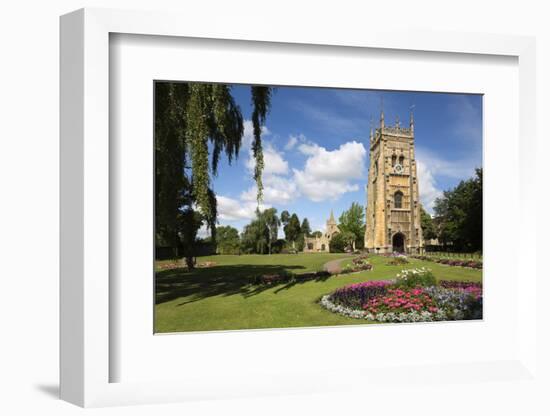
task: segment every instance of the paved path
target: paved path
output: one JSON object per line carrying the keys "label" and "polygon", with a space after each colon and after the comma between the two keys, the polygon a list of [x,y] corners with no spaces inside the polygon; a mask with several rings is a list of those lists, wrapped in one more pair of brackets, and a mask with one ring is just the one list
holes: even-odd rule
{"label": "paved path", "polygon": [[324,264],[323,268],[332,274],[336,274],[340,273],[342,269],[340,265],[341,262],[349,260],[353,258],[354,257],[348,257],[346,258],[338,259],[330,261]]}

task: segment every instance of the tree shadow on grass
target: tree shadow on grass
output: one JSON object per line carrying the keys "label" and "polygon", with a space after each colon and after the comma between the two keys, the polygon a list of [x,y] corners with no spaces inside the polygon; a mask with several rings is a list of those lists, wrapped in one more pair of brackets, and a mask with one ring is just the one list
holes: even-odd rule
{"label": "tree shadow on grass", "polygon": [[180,306],[214,296],[229,296],[237,294],[247,297],[256,295],[274,287],[276,285],[253,285],[253,278],[265,274],[278,274],[284,271],[296,271],[306,267],[298,265],[293,266],[267,265],[256,265],[242,264],[240,265],[223,265],[197,269],[190,271],[184,268],[178,268],[156,272],[155,283],[156,304],[160,304],[180,298],[187,298],[177,306]]}
{"label": "tree shadow on grass", "polygon": [[300,285],[309,282],[324,282],[333,276],[329,275],[324,275],[322,276],[318,276],[313,279],[305,279],[303,280],[299,279],[290,281],[276,289],[274,292],[276,294],[284,290],[288,290],[296,286],[296,285]]}

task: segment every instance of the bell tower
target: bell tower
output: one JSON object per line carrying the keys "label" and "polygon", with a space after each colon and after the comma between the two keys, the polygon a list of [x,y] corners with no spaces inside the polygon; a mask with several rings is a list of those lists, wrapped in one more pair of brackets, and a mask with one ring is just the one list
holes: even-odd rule
{"label": "bell tower", "polygon": [[380,117],[379,127],[370,133],[370,162],[367,189],[365,247],[369,252],[380,253],[400,252],[412,254],[418,254],[423,253],[424,243],[420,221],[420,208],[417,173],[414,145],[414,120],[412,110],[410,116],[409,127],[402,127],[398,118],[394,126],[386,125],[384,113],[382,109]]}

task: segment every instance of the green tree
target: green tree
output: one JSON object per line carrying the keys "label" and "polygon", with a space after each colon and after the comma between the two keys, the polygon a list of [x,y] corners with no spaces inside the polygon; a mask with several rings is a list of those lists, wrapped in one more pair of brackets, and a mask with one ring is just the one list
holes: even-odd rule
{"label": "green tree", "polygon": [[302,233],[304,237],[310,237],[311,233],[311,228],[309,222],[307,218],[304,218],[301,225],[301,233]]}
{"label": "green tree", "polygon": [[298,217],[294,212],[291,216],[287,225],[284,230],[286,238],[288,242],[292,243],[292,247],[296,249],[295,244],[299,236],[301,231],[301,227],[300,222]]}
{"label": "green tree", "polygon": [[329,245],[329,251],[332,253],[343,253],[345,250],[346,246],[346,242],[342,233],[336,233],[331,239]]}
{"label": "green tree", "polygon": [[[178,246],[184,232],[178,219],[180,211],[192,206],[208,219],[215,239],[215,198],[211,188],[211,175],[217,175],[218,165],[222,152],[227,155],[229,162],[238,155],[244,130],[241,111],[231,95],[231,86],[219,84],[157,82],[155,86],[155,182],[156,192],[155,201],[157,245]],[[261,173],[264,165],[261,138],[261,132],[270,106],[272,90],[268,87],[254,86],[251,91],[253,109],[252,116],[254,135],[252,147],[256,164],[254,174],[258,189],[257,200],[261,201],[263,188],[261,178]],[[191,197],[191,204],[182,199]]]}
{"label": "green tree", "polygon": [[287,233],[288,226],[290,219],[290,214],[287,210],[283,210],[281,213],[280,218],[285,236],[285,238],[288,242],[289,241]]}
{"label": "green tree", "polygon": [[274,208],[269,208],[258,214],[258,216],[263,225],[267,229],[268,239],[268,254],[271,254],[272,249],[272,245],[277,241],[278,228],[281,224],[281,222],[277,215],[277,210]]}
{"label": "green tree", "polygon": [[241,239],[241,246],[244,252],[248,253],[267,254],[265,253],[271,254],[272,248],[277,242],[278,228],[280,225],[280,221],[277,215],[277,211],[274,207],[263,211],[257,209],[255,218],[249,224],[244,227]]}
{"label": "green tree", "polygon": [[229,226],[220,226],[216,228],[218,254],[238,254],[240,245],[240,239],[238,230],[236,228]]}
{"label": "green tree", "polygon": [[422,206],[420,206],[420,210],[421,226],[423,234],[424,239],[428,240],[437,238],[436,228],[433,220],[431,216],[426,212]]}
{"label": "green tree", "polygon": [[442,197],[438,198],[435,202],[434,210],[439,226],[439,237],[443,243],[452,243],[454,249],[464,251],[482,251],[482,169],[476,169],[474,178],[462,181],[453,189],[444,192]]}
{"label": "green tree", "polygon": [[311,234],[312,237],[320,238],[322,236],[322,232],[317,230],[318,231],[315,231],[312,233]]}
{"label": "green tree", "polygon": [[249,224],[244,227],[241,237],[241,244],[243,252],[250,254],[252,253],[265,254],[269,238],[268,231],[263,222],[260,219],[256,218]]}
{"label": "green tree", "polygon": [[346,232],[351,233],[354,237],[353,241],[351,245],[352,249],[355,250],[356,246],[362,247],[365,233],[365,214],[363,206],[355,202],[353,202],[350,208],[343,212],[339,218],[339,228],[341,232]]}

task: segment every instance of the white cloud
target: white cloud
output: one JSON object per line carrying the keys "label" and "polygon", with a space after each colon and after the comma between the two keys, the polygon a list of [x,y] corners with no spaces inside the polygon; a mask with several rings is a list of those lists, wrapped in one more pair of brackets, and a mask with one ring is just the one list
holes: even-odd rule
{"label": "white cloud", "polygon": [[419,190],[421,202],[425,210],[432,214],[435,200],[442,195],[442,191],[437,188],[436,182],[432,170],[423,162],[417,159],[417,176],[419,179]]}
{"label": "white cloud", "polygon": [[416,154],[416,159],[424,163],[427,169],[436,175],[456,179],[463,179],[470,178],[475,173],[475,168],[481,166],[481,160],[473,159],[447,160],[443,159],[432,152],[424,148],[417,147]]}
{"label": "white cloud", "polygon": [[284,149],[288,151],[288,150],[292,150],[298,142],[298,137],[293,135],[291,135]]}
{"label": "white cloud", "polygon": [[[253,124],[251,120],[243,120],[243,128],[242,147],[250,149],[254,137],[253,132]],[[262,135],[261,133],[262,138],[271,134],[270,130],[266,126],[262,126]]]}
{"label": "white cloud", "polygon": [[[216,197],[217,201],[218,216],[220,220],[230,221],[245,220],[250,220],[255,218],[255,211],[257,207],[256,202],[249,201],[251,202],[242,201],[219,195]],[[270,207],[267,205],[260,204],[259,209],[263,210]]]}
{"label": "white cloud", "polygon": [[197,233],[197,237],[203,239],[211,236],[211,234],[210,230],[206,225],[202,225],[199,229]]}
{"label": "white cloud", "polygon": [[351,180],[364,178],[366,151],[362,143],[352,141],[341,145],[337,150],[329,151],[314,143],[304,143],[299,146],[299,150],[308,157],[303,170],[294,169],[294,179],[299,190],[304,195],[316,202],[328,199],[334,200],[339,198],[342,194],[359,190],[359,186],[350,182]]}
{"label": "white cloud", "polygon": [[[269,142],[264,145],[263,154],[264,163],[263,178],[272,175],[284,175],[289,172],[289,168],[288,163],[283,157],[282,153],[278,152]],[[249,158],[247,161],[246,165],[250,172],[254,172],[253,171],[256,165],[255,159],[253,157],[252,151],[250,151]]]}
{"label": "white cloud", "polygon": [[[277,205],[284,205],[288,204],[298,197],[299,193],[296,184],[291,178],[275,175],[271,175],[263,178],[264,189],[263,192],[263,200],[265,203]],[[241,199],[249,202],[256,201],[257,195],[257,188],[255,184],[241,194]]]}

